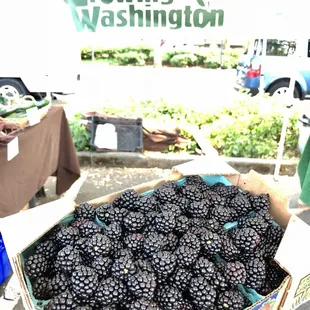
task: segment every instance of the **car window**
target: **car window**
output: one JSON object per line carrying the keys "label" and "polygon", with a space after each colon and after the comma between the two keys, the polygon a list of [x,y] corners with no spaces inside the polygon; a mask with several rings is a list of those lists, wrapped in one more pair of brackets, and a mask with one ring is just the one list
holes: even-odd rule
{"label": "car window", "polygon": [[247,55],[247,54],[252,55],[261,56],[262,54],[263,44],[263,40],[261,39],[255,39],[254,41],[250,41],[252,42],[247,46],[245,51],[244,54]]}
{"label": "car window", "polygon": [[295,53],[296,49],[296,41],[281,40],[273,39],[268,39],[267,41],[266,54],[268,56],[285,56],[292,55]]}

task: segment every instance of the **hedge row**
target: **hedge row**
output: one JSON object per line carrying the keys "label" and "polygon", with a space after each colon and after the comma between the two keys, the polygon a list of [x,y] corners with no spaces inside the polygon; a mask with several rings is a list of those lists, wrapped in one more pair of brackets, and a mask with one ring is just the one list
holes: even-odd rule
{"label": "hedge row", "polygon": [[[162,57],[162,62],[164,66],[181,67],[193,67],[195,66],[214,69],[222,67],[223,69],[236,68],[238,60],[242,52],[242,49],[224,49],[222,57],[222,66],[221,63],[220,50],[208,49],[198,49],[194,50],[174,50],[165,52]],[[112,65],[122,65],[120,66],[130,65],[141,66],[154,64],[154,53],[152,48],[148,47],[126,47],[124,48],[96,48],[94,51],[94,59],[97,61],[102,61]],[[83,48],[81,52],[82,60],[89,61],[92,57],[92,48]]]}
{"label": "hedge row", "polygon": [[[266,98],[262,103],[257,96],[253,97],[245,96],[245,99],[234,103],[232,106],[224,107],[213,113],[203,113],[181,105],[170,105],[163,101],[146,101],[138,103],[132,103],[124,108],[106,107],[103,110],[104,113],[126,117],[140,117],[147,119],[158,120],[158,124],[173,123],[181,130],[182,134],[192,140],[184,150],[176,149],[173,145],[168,151],[172,152],[183,151],[193,154],[199,153],[199,147],[196,142],[191,133],[193,128],[200,128],[205,136],[218,151],[220,155],[231,157],[260,158],[276,158],[278,142],[280,138],[282,123],[282,118],[285,107],[273,101],[277,99]],[[284,158],[299,157],[297,145],[298,138],[297,115],[292,113],[289,123],[285,145]],[[78,121],[81,115],[77,115],[76,120],[70,123],[74,140],[77,150],[89,150],[89,135],[83,127]]]}

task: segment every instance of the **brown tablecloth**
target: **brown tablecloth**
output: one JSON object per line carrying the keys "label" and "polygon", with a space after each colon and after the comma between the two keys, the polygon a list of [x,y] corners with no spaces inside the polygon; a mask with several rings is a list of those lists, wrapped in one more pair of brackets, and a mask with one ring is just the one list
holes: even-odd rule
{"label": "brown tablecloth", "polygon": [[0,145],[0,217],[11,215],[21,210],[45,183],[48,177],[53,175],[57,177],[56,192],[59,195],[67,191],[70,187],[80,176],[80,169],[66,116],[62,107],[52,107],[45,118],[38,124],[32,127],[26,128],[24,133],[19,138],[19,153],[15,158],[8,162],[7,159],[7,148]]}

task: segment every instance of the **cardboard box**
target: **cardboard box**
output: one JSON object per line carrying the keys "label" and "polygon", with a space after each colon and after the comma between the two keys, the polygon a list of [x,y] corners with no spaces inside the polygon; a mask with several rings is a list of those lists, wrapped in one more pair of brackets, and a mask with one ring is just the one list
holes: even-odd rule
{"label": "cardboard box", "polygon": [[[293,276],[293,280],[289,275],[279,288],[249,308],[252,309],[290,309],[292,310],[300,308],[290,306],[292,302],[297,303],[302,300],[309,300],[310,298],[307,294],[310,288],[309,279],[309,268],[305,268],[300,263],[297,269],[294,263],[289,259],[292,245],[297,254],[302,252],[302,241],[295,243],[296,233],[308,233],[310,237],[309,231],[298,221],[294,218],[290,220],[291,216],[286,209],[288,199],[283,193],[279,193],[271,184],[266,183],[265,178],[253,171],[246,175],[241,175],[234,169],[218,158],[205,158],[174,167],[171,174],[167,178],[157,180],[133,187],[137,192],[142,193],[153,189],[170,180],[178,180],[187,175],[194,174],[207,175],[211,177],[224,176],[233,184],[237,185],[243,190],[247,190],[254,194],[269,193],[271,198],[271,213],[278,224],[287,229],[286,233],[276,257],[277,261]],[[31,295],[26,284],[22,269],[22,253],[26,249],[64,218],[74,211],[75,206],[73,201],[69,197],[64,198],[42,206],[2,219],[0,223],[0,227],[7,249],[13,269],[18,276],[21,288],[21,294],[25,308],[28,310],[36,309],[31,299]],[[113,201],[121,192],[111,194],[88,202],[97,207],[104,202]],[[300,260],[303,264],[307,264],[307,255]],[[305,248],[303,254],[307,254]]]}

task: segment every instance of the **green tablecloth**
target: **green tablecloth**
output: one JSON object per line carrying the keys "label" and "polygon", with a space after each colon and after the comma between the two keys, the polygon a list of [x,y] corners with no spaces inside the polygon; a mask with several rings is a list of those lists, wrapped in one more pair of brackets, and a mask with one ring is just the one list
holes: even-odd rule
{"label": "green tablecloth", "polygon": [[301,187],[301,191],[300,200],[305,204],[309,206],[310,206],[310,136],[305,147],[297,168],[298,173],[300,180]]}

